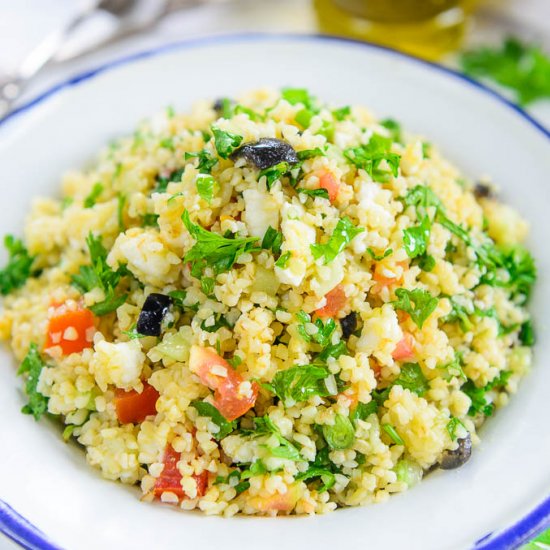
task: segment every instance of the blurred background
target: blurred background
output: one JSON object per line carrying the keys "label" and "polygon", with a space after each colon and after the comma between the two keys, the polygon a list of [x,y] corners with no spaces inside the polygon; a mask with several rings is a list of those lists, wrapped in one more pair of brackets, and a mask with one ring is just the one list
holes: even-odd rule
{"label": "blurred background", "polygon": [[498,88],[507,97],[522,104],[538,119],[550,128],[550,0],[23,0],[0,0],[0,87],[4,92],[3,109],[21,104],[67,76],[98,65],[110,59],[166,43],[193,37],[241,32],[320,32],[375,42],[460,69]]}
{"label": "blurred background", "polygon": [[[510,100],[522,106],[543,126],[550,130],[550,0],[0,0],[0,115],[27,102],[56,83],[113,59],[168,43],[192,38],[240,32],[303,33],[325,33],[373,42],[398,49],[462,71],[496,89]],[[531,550],[550,549],[550,531],[525,547]],[[16,547],[0,534],[0,549]]]}

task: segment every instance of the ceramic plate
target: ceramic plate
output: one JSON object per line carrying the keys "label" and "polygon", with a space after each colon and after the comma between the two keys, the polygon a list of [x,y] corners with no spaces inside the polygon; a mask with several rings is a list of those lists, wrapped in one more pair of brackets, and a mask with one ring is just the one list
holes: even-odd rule
{"label": "ceramic plate", "polygon": [[488,423],[469,463],[455,472],[435,472],[412,490],[383,504],[342,510],[326,516],[294,518],[220,518],[182,512],[163,505],[140,503],[138,490],[106,481],[87,465],[79,447],[63,443],[57,425],[44,420],[39,423],[19,412],[24,400],[10,353],[0,352],[0,424],[2,456],[0,472],[1,528],[28,547],[80,549],[115,548],[272,549],[362,547],[391,549],[514,548],[550,518],[550,433],[547,422],[550,417],[550,370],[545,363],[550,351],[549,331],[545,313],[550,310],[550,286],[547,278],[550,265],[550,135],[522,112],[488,90],[445,69],[385,49],[349,41],[310,36],[245,36],[198,40],[174,45],[115,62],[70,80],[29,104],[0,125],[1,206],[0,233],[19,233],[33,196],[57,194],[61,174],[67,169],[84,165],[113,137],[132,131],[140,119],[170,104],[186,110],[197,98],[227,96],[259,86],[305,86],[322,98],[337,104],[365,104],[381,117],[390,116],[440,146],[442,152],[472,178],[489,173],[502,188],[503,199],[515,205],[532,224],[531,246],[538,261],[540,276],[532,304],[538,335],[535,366],[510,404]]}

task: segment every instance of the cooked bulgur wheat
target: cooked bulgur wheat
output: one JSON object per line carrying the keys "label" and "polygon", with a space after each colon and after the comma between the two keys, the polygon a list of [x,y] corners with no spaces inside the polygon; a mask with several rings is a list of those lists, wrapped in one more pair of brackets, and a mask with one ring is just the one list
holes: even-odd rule
{"label": "cooked bulgur wheat", "polygon": [[24,243],[10,239],[11,263],[1,272],[4,301],[0,332],[22,365],[29,401],[23,412],[55,415],[66,426],[63,435],[83,446],[88,462],[106,478],[140,486],[146,501],[155,499],[211,514],[311,514],[380,501],[411,486],[437,465],[448,469],[463,464],[478,441],[477,430],[494,409],[506,404],[531,364],[532,329],[525,305],[536,273],[532,258],[522,245],[529,227],[514,210],[498,201],[491,183],[471,184],[429,142],[403,132],[394,120],[379,121],[363,107],[332,109],[301,89],[256,90],[236,100],[200,101],[189,114],[178,114],[171,108],[139,126],[134,135],[113,141],[90,168],[64,176],[61,199],[36,199],[25,227]]}

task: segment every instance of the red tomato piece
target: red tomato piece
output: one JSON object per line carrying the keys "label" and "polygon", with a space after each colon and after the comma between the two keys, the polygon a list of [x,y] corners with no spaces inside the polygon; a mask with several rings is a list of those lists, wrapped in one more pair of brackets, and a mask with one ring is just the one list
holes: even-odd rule
{"label": "red tomato piece", "polygon": [[339,312],[343,309],[347,302],[346,296],[341,286],[337,286],[329,292],[326,296],[326,305],[320,308],[314,312],[320,317],[336,317]]}
{"label": "red tomato piece", "polygon": [[297,485],[292,485],[288,487],[287,493],[282,494],[276,493],[268,497],[256,497],[253,499],[251,504],[263,512],[278,511],[288,512],[294,509],[300,497],[300,493]]}
{"label": "red tomato piece", "polygon": [[192,346],[190,356],[190,368],[193,372],[197,373],[203,384],[214,390],[214,405],[227,420],[231,421],[243,415],[254,406],[259,389],[257,382],[252,382],[250,391],[245,393],[241,392],[241,384],[245,379],[211,348],[204,348]]}
{"label": "red tomato piece", "polygon": [[55,346],[59,346],[65,356],[74,353],[78,353],[92,346],[93,336],[95,330],[94,317],[93,313],[89,310],[80,306],[72,307],[68,304],[59,305],[52,305],[53,311],[50,316],[49,321],[44,349],[46,350]]}
{"label": "red tomato piece", "polygon": [[404,331],[404,336],[397,344],[392,354],[392,358],[397,361],[406,361],[412,359],[414,356],[414,339],[410,333]]}
{"label": "red tomato piece", "polygon": [[122,424],[133,423],[140,423],[148,416],[157,414],[156,405],[159,394],[155,388],[147,383],[144,383],[143,391],[140,393],[134,390],[128,391],[117,389],[115,396],[115,406],[118,419]]}
{"label": "red tomato piece", "polygon": [[339,181],[333,173],[328,170],[323,170],[318,174],[319,178],[319,187],[327,190],[329,197],[330,202],[333,203],[336,199],[338,195],[339,191]]}
{"label": "red tomato piece", "polygon": [[[164,492],[170,492],[175,494],[179,499],[188,498],[181,485],[181,479],[182,477],[177,465],[181,457],[180,453],[176,452],[169,443],[166,447],[163,459],[164,467],[160,475],[157,479],[154,488],[154,493],[156,497],[160,497]],[[191,476],[195,479],[197,486],[197,496],[201,497],[205,494],[208,482],[208,472],[205,471],[200,474]]]}

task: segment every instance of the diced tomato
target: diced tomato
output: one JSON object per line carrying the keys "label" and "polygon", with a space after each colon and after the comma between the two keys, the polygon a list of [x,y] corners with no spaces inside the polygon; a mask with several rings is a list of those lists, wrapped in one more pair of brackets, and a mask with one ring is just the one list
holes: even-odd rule
{"label": "diced tomato", "polygon": [[156,403],[160,393],[151,385],[144,383],[143,391],[140,393],[134,390],[128,391],[117,389],[114,402],[118,419],[122,424],[133,423],[140,423],[148,416],[157,414]]}
{"label": "diced tomato", "polygon": [[[165,450],[163,459],[164,467],[160,475],[155,482],[154,491],[155,496],[159,497],[165,492],[169,492],[174,493],[179,499],[188,498],[181,485],[181,479],[182,477],[177,465],[181,457],[180,453],[176,452],[169,443]],[[195,479],[197,486],[197,496],[201,497],[205,494],[208,482],[208,472],[205,471],[200,474],[191,476]]]}
{"label": "diced tomato", "polygon": [[288,512],[294,509],[299,499],[300,495],[299,490],[297,485],[291,485],[285,494],[276,493],[268,497],[256,497],[252,500],[251,504],[261,511],[263,512],[276,511],[281,511]]}
{"label": "diced tomato", "polygon": [[254,406],[259,389],[257,382],[251,382],[251,390],[246,394],[241,392],[241,384],[245,379],[236,371],[221,357],[217,354],[213,348],[204,348],[197,346],[192,346],[190,354],[190,369],[197,374],[203,383],[214,391],[214,405],[227,420],[231,421],[243,415]]}
{"label": "diced tomato", "polygon": [[[379,292],[385,287],[389,287],[393,285],[397,285],[401,286],[403,282],[403,274],[398,277],[386,277],[383,273],[384,265],[378,262],[373,273],[373,278],[377,283],[373,289],[375,292]],[[397,265],[401,266],[405,270],[408,264],[405,260],[402,262],[397,262]]]}
{"label": "diced tomato", "polygon": [[412,359],[414,356],[414,339],[410,333],[405,332],[403,337],[397,344],[392,354],[393,359],[397,361],[406,361]]}
{"label": "diced tomato", "polygon": [[320,308],[314,312],[320,317],[336,317],[339,312],[343,309],[347,301],[345,293],[341,286],[337,286],[329,292],[326,296],[326,305]]}
{"label": "diced tomato", "polygon": [[54,304],[52,306],[53,311],[50,316],[49,321],[44,349],[47,350],[55,346],[59,346],[65,356],[73,353],[78,353],[87,348],[92,346],[94,331],[95,331],[94,316],[91,311],[79,305],[69,304],[67,303],[62,305]]}
{"label": "diced tomato", "polygon": [[319,180],[319,187],[327,190],[329,197],[330,202],[334,202],[338,196],[339,190],[339,181],[333,173],[328,170],[323,170],[318,174]]}

